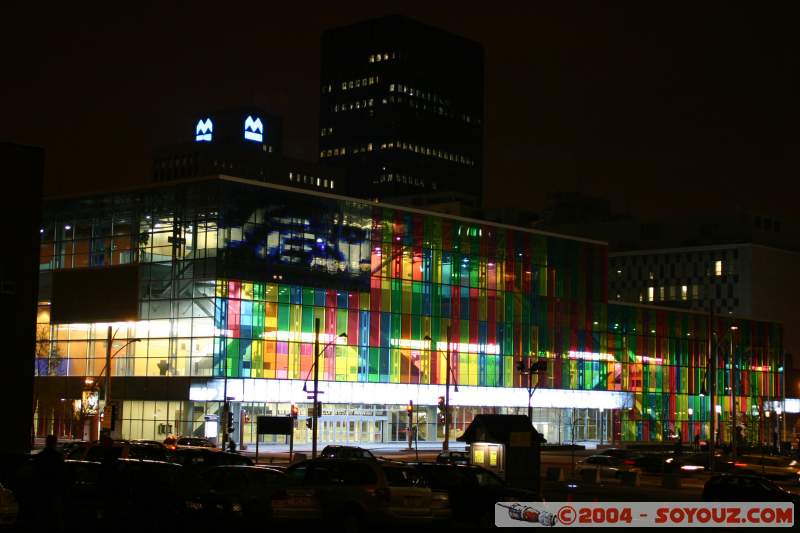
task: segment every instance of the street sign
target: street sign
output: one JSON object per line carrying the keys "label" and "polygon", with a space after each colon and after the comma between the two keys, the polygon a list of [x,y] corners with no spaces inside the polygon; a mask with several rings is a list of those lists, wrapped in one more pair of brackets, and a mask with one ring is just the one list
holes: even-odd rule
{"label": "street sign", "polygon": [[288,416],[257,416],[257,433],[260,435],[265,434],[292,435],[293,425],[293,418]]}

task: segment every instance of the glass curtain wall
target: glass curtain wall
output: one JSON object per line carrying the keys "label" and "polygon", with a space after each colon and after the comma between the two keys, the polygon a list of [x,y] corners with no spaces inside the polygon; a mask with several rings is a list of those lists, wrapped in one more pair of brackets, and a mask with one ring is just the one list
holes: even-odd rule
{"label": "glass curtain wall", "polygon": [[[329,381],[415,384],[444,384],[448,341],[454,379],[460,386],[523,387],[527,380],[515,367],[519,360],[545,358],[549,363],[538,379],[538,388],[631,392],[631,405],[608,415],[580,414],[581,424],[573,423],[571,408],[551,410],[537,422],[555,441],[571,440],[574,426],[583,428],[576,437],[618,440],[662,440],[680,431],[685,440],[696,434],[707,439],[711,396],[701,396],[704,382],[708,388],[707,319],[703,314],[607,303],[607,250],[601,244],[351,200],[217,180],[103,196],[55,201],[46,206],[40,253],[40,271],[139,264],[140,313],[137,321],[114,325],[116,343],[139,338],[115,355],[111,371],[116,377],[306,379],[312,366],[315,320],[321,321],[321,345],[347,333],[323,352],[319,378]],[[734,391],[741,425],[752,429],[761,404],[781,397],[781,333],[779,325],[742,320],[730,343],[730,323],[720,318],[713,326],[723,441],[728,436]],[[41,300],[37,329],[36,370],[38,378],[99,376],[104,363],[107,324],[52,324],[46,294]],[[380,429],[382,438],[398,439],[407,421],[387,413]],[[332,420],[335,435],[350,433],[350,419]],[[426,414],[425,436],[435,435],[436,411]],[[61,406],[56,398],[40,399],[44,407],[55,413]],[[377,434],[375,427],[353,427],[353,433]]]}

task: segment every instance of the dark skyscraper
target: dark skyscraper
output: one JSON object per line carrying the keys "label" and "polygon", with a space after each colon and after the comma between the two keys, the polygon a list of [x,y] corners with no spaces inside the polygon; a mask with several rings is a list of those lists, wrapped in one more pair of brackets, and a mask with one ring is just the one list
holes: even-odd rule
{"label": "dark skyscraper", "polygon": [[439,192],[457,192],[479,201],[481,196],[483,166],[484,52],[480,44],[400,16],[389,16],[327,31],[323,34],[321,48],[320,159],[329,165],[347,169],[350,193],[355,196],[381,199]]}

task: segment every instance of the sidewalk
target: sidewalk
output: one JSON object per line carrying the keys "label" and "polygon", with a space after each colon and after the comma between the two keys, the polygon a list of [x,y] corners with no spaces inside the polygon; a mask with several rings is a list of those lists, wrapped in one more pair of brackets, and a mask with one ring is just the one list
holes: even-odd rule
{"label": "sidewalk", "polygon": [[[442,450],[442,441],[427,441],[420,442],[410,449],[407,442],[379,443],[356,443],[350,444],[322,442],[317,444],[320,452],[326,445],[338,445],[355,446],[369,450],[375,454],[398,453],[406,453],[410,451],[414,451],[415,447],[420,451],[433,452],[437,452]],[[288,454],[290,447],[286,444],[265,444],[263,443],[259,445],[259,455],[282,454]],[[311,443],[294,445],[294,452],[311,453]],[[455,451],[463,451],[467,448],[465,443],[451,441],[449,444],[449,449]],[[239,450],[243,455],[254,456],[256,451],[256,447],[255,443],[248,443],[247,448],[243,450]]]}

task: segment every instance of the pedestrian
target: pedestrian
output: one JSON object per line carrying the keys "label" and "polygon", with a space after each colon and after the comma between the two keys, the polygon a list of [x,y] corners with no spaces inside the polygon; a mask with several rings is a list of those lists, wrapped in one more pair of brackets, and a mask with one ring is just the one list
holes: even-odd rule
{"label": "pedestrian", "polygon": [[43,530],[56,531],[61,529],[62,521],[62,499],[64,487],[64,458],[57,448],[57,436],[48,434],[45,441],[45,448],[34,457],[34,468],[37,492],[39,496],[41,506],[35,514],[36,525]]}

